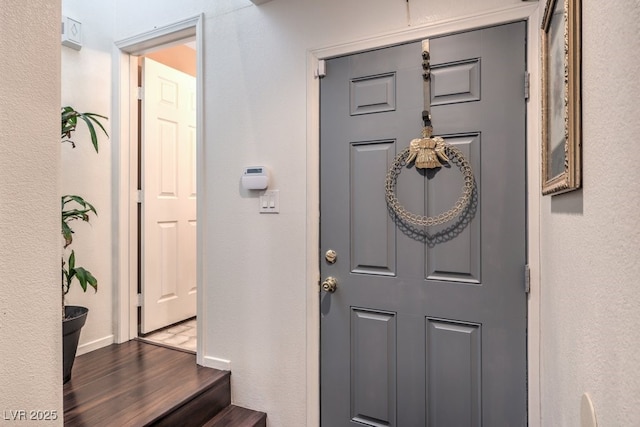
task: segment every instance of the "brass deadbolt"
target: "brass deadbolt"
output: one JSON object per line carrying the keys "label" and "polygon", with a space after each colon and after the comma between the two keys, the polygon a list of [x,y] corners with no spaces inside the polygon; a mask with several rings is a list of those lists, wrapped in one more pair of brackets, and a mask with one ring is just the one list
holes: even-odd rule
{"label": "brass deadbolt", "polygon": [[334,264],[335,263],[337,258],[337,254],[335,250],[331,249],[330,249],[326,251],[325,256],[326,261],[330,264]]}

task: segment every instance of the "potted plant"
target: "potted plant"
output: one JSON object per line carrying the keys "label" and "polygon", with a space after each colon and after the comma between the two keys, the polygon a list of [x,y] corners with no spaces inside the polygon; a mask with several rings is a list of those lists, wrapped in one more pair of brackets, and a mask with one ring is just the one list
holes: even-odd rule
{"label": "potted plant", "polygon": [[[71,372],[77,349],[81,329],[85,323],[88,312],[87,307],[73,306],[65,306],[64,298],[73,283],[77,281],[85,293],[90,286],[97,292],[98,282],[90,271],[76,264],[76,255],[74,250],[69,248],[73,241],[74,230],[70,227],[73,221],[80,220],[89,223],[91,214],[98,215],[95,207],[78,195],[63,195],[61,199],[62,235],[64,240],[62,262],[62,305],[63,327],[63,378],[64,384],[71,379]],[[98,135],[96,131],[96,126],[108,137],[107,133],[100,119],[107,119],[106,117],[93,113],[79,113],[74,108],[68,106],[61,108],[61,143],[70,143],[75,149],[75,142],[70,138],[79,123],[84,123],[89,131],[92,144],[96,152],[98,152]]]}

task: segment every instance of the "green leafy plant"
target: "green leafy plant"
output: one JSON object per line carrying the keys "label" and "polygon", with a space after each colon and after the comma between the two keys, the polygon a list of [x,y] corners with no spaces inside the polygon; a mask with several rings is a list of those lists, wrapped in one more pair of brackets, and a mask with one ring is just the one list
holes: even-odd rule
{"label": "green leafy plant", "polygon": [[107,117],[93,113],[80,113],[70,106],[66,106],[61,108],[61,134],[62,142],[69,142],[75,149],[75,143],[70,139],[72,134],[76,129],[79,120],[83,121],[86,125],[90,133],[92,144],[97,154],[98,152],[98,139],[95,126],[97,125],[104,133],[108,138],[108,133],[99,119],[107,120]]}
{"label": "green leafy plant", "polygon": [[[65,241],[64,247],[65,249],[71,244],[73,240],[72,236],[74,232],[71,228],[69,223],[73,220],[79,219],[86,222],[90,220],[89,213],[97,214],[95,208],[89,203],[79,196],[73,195],[64,195],[62,198],[62,234]],[[67,294],[75,277],[84,291],[87,291],[87,285],[92,286],[97,292],[97,279],[87,270],[82,267],[75,267],[75,252],[72,250],[65,268],[65,264],[64,259],[62,264],[63,294]],[[70,203],[74,204],[74,207],[65,207]]]}
{"label": "green leafy plant", "polygon": [[[75,148],[76,144],[71,138],[79,123],[84,123],[88,129],[93,147],[97,154],[98,150],[98,128],[108,137],[107,132],[100,120],[107,120],[107,117],[93,113],[81,113],[69,106],[61,108],[61,143],[69,143]],[[72,221],[79,220],[90,223],[90,215],[98,215],[95,207],[79,195],[63,195],[61,199],[62,221],[62,234],[64,241],[64,250],[72,244],[74,231],[71,227]],[[67,295],[75,278],[85,293],[89,286],[97,292],[98,282],[91,272],[84,268],[76,265],[76,252],[72,250],[67,260],[62,259],[62,296]]]}

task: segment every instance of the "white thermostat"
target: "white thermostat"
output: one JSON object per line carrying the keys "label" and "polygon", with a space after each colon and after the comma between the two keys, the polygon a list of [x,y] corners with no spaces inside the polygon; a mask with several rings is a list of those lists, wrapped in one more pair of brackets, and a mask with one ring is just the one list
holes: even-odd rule
{"label": "white thermostat", "polygon": [[249,190],[263,190],[267,188],[269,183],[269,174],[267,168],[263,166],[252,166],[248,167],[245,167],[243,174],[241,178],[242,188]]}

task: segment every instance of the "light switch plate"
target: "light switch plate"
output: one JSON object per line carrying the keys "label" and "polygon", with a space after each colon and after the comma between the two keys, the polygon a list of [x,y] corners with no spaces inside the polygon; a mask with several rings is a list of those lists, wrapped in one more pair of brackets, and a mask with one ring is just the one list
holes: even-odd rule
{"label": "light switch plate", "polygon": [[279,190],[267,190],[260,196],[259,205],[259,213],[279,213]]}

